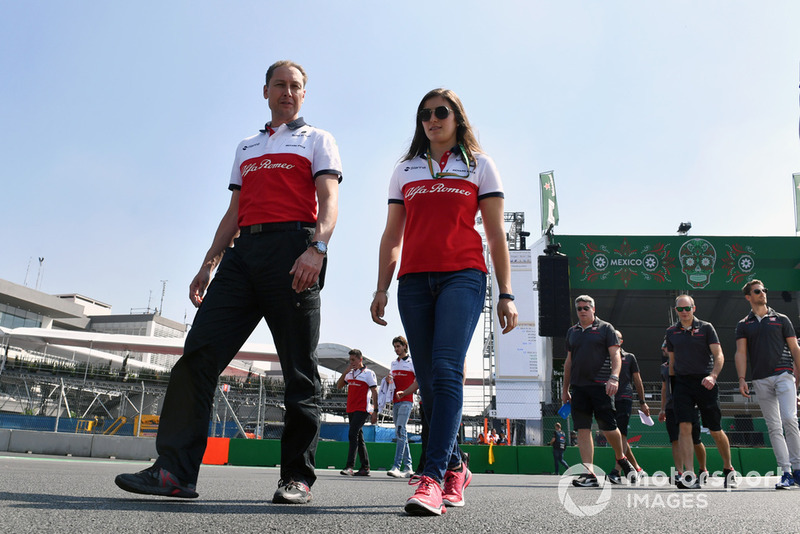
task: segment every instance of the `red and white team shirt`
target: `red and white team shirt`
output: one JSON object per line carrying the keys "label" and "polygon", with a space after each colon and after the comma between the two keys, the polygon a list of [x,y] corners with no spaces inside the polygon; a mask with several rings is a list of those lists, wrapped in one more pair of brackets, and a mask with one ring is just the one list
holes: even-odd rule
{"label": "red and white team shirt", "polygon": [[371,387],[377,387],[377,381],[375,373],[364,366],[363,368],[349,371],[344,379],[348,383],[347,402],[346,409],[347,413],[368,411],[368,402]]}
{"label": "red and white team shirt", "polygon": [[[416,378],[413,363],[410,356],[404,359],[396,359],[391,362],[390,370],[395,386],[395,391],[401,390],[406,391]],[[395,402],[405,402],[403,401],[413,402],[413,393],[404,396]]]}
{"label": "red and white team shirt", "polygon": [[404,204],[406,211],[402,256],[398,277],[408,273],[455,271],[473,267],[487,273],[481,237],[474,226],[480,199],[495,196],[504,197],[501,180],[492,159],[481,153],[473,155],[476,160],[474,167],[468,168],[459,150],[453,149],[443,166],[435,161],[430,162],[434,172],[456,173],[467,178],[432,178],[425,155],[399,163],[394,170],[389,186],[389,203]]}
{"label": "red and white team shirt", "polygon": [[307,125],[301,117],[274,130],[267,127],[258,134],[242,141],[237,148],[230,179],[229,190],[241,189],[238,210],[238,222],[240,227],[256,224],[296,221],[316,223],[318,209],[315,182],[316,177],[323,174],[332,174],[338,176],[341,183],[342,171],[338,148],[332,134]]}

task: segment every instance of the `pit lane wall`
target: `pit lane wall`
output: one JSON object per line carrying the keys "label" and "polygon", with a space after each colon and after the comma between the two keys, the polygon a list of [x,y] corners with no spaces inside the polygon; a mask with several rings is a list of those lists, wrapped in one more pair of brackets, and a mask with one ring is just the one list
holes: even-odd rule
{"label": "pit lane wall", "polygon": [[[156,458],[155,439],[150,437],[111,436],[0,429],[0,453],[7,452],[80,457],[110,458],[149,461]],[[552,448],[544,446],[501,446],[463,445],[461,449],[470,454],[470,468],[474,473],[523,474],[551,474],[554,469]],[[205,464],[248,466],[278,466],[280,461],[280,440],[210,438],[204,460]],[[741,473],[755,472],[764,475],[777,473],[772,448],[732,447],[732,462],[735,469]],[[640,465],[650,474],[660,471],[669,473],[672,466],[671,448],[666,447],[635,447],[633,451]],[[340,441],[320,441],[317,450],[317,468],[342,469],[346,460],[348,443]],[[389,469],[394,457],[395,447],[394,443],[368,442],[367,446],[373,470]],[[595,464],[609,471],[614,463],[613,451],[608,447],[596,447],[595,452]],[[709,472],[722,471],[722,462],[716,448],[707,447]],[[568,447],[563,455],[569,465],[580,464],[578,447]],[[411,444],[412,458],[419,458],[421,444]]]}

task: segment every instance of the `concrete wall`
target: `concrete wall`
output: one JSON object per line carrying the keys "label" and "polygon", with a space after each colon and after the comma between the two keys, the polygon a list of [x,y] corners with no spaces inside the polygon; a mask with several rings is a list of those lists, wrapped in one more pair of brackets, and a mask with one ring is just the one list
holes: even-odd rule
{"label": "concrete wall", "polygon": [[[155,438],[145,438],[21,430],[0,429],[0,451],[50,455],[59,455],[151,461],[156,458]],[[461,448],[470,454],[470,469],[476,473],[536,474],[551,473],[554,468],[551,448],[544,446],[492,446],[491,464],[488,445],[465,445]],[[274,466],[280,463],[280,440],[258,440],[215,438],[219,449],[216,460],[210,459],[208,449],[204,463],[250,466]],[[767,447],[731,447],[733,467],[742,474],[753,472],[764,474],[776,472],[775,459],[772,449]],[[672,462],[671,449],[666,447],[635,447],[633,450],[640,464],[651,474],[658,470],[669,473]],[[340,441],[320,441],[317,450],[317,466],[321,469],[341,469],[344,465],[349,443]],[[372,470],[389,469],[394,456],[395,446],[391,443],[367,442]],[[615,461],[611,447],[597,447],[595,451],[595,463],[602,467],[611,467]],[[722,461],[716,449],[707,446],[709,471],[714,472],[722,469]],[[578,447],[568,447],[563,456],[571,466],[580,463]],[[420,452],[420,444],[411,444],[411,450],[415,465]]]}
{"label": "concrete wall", "polygon": [[68,433],[0,429],[0,451],[49,455],[64,455],[86,457],[109,458],[149,461],[156,458],[155,438],[145,438]]}

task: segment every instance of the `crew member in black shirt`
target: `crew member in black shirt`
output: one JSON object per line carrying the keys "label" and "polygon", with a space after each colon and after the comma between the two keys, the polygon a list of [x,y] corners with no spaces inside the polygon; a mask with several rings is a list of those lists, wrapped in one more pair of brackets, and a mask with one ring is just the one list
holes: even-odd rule
{"label": "crew member in black shirt", "polygon": [[800,483],[800,430],[797,423],[797,389],[792,367],[800,368],[800,350],[792,323],[787,316],[776,312],[767,305],[767,290],[760,280],[754,279],[745,284],[742,290],[751,307],[751,312],[737,324],[735,362],[739,380],[739,389],[742,396],[749,397],[750,393],[746,380],[747,357],[749,356],[752,370],[752,382],[768,429],[771,442],[778,466],[783,470],[781,481],[776,485],[776,489],[788,489]]}
{"label": "crew member in black shirt", "polygon": [[678,469],[683,472],[683,478],[676,484],[683,489],[700,489],[698,478],[694,474],[692,432],[692,421],[695,407],[700,410],[703,424],[708,428],[716,444],[723,463],[724,484],[726,488],[736,486],[735,472],[732,466],[729,441],[721,426],[721,412],[717,379],[725,361],[716,331],[711,323],[697,319],[694,314],[696,308],[693,297],[681,294],[674,302],[680,320],[666,330],[666,340],[670,364],[670,375],[675,377],[673,396],[674,409],[679,425],[679,456]]}
{"label": "crew member in black shirt", "polygon": [[593,468],[594,445],[591,432],[592,416],[596,419],[601,431],[613,449],[618,463],[626,477],[635,477],[635,472],[631,464],[624,455],[622,437],[617,427],[613,399],[618,389],[621,364],[619,341],[612,325],[596,317],[594,299],[586,294],[576,297],[575,303],[579,322],[568,330],[566,339],[567,357],[564,366],[564,381],[562,391],[562,402],[570,403],[574,426],[578,432],[578,444],[582,462],[590,472],[581,475],[571,482],[578,487],[599,487]]}

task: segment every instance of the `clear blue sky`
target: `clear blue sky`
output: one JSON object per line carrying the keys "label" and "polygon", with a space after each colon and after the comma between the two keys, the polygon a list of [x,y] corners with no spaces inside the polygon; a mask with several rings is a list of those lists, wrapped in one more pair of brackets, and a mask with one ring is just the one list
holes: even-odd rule
{"label": "clear blue sky", "polygon": [[[162,314],[178,321],[193,319],[187,291],[229,200],[228,179],[237,141],[255,133],[270,117],[261,93],[265,68],[276,59],[294,59],[310,73],[303,113],[307,121],[336,135],[344,165],[339,222],[330,246],[330,270],[323,296],[322,341],[359,347],[370,357],[388,363],[391,338],[402,331],[393,296],[388,328],[372,325],[367,312],[376,278],[377,248],[385,219],[387,186],[392,167],[409,145],[418,99],[431,88],[445,86],[459,93],[486,152],[495,159],[506,186],[506,211],[525,211],[530,232],[539,235],[538,172],[554,169],[561,217],[558,234],[674,234],[680,221],[692,221],[692,235],[795,235],[791,173],[800,171],[798,80],[800,64],[800,3],[793,1],[672,1],[376,2],[372,1],[308,2],[22,2],[0,0],[0,163],[3,230],[0,245],[0,277],[22,285],[31,258],[28,286],[35,286],[40,256],[45,258],[40,289],[50,293],[79,293],[112,304],[116,314],[160,304],[162,280],[168,280]],[[470,350],[470,375],[480,374],[479,342]],[[270,343],[268,331],[262,326],[252,340]]]}

